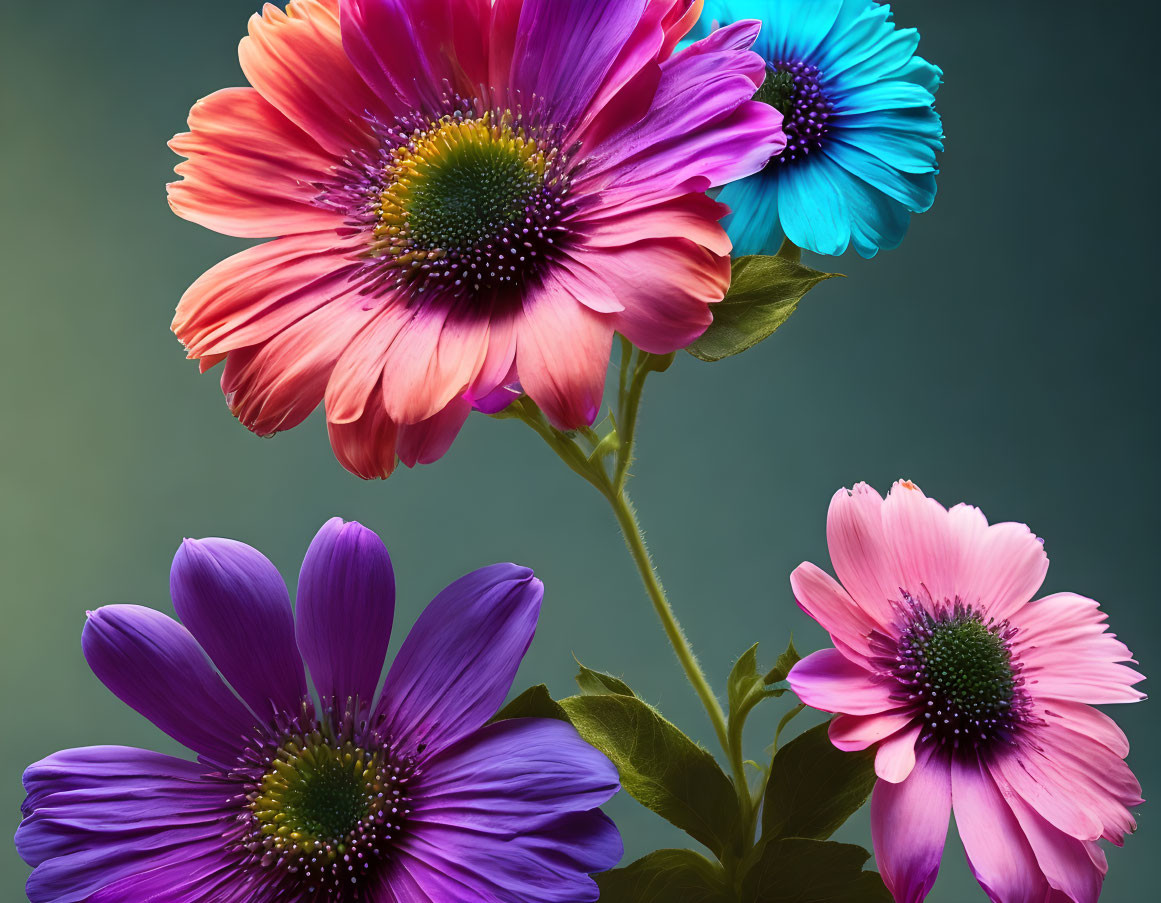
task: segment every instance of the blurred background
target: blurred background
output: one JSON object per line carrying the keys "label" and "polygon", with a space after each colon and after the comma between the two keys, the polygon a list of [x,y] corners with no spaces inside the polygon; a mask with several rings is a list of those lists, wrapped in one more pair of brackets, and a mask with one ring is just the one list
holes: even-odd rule
{"label": "blurred background", "polygon": [[[1094,595],[1150,675],[1161,668],[1156,566],[1161,530],[1159,491],[1157,220],[1156,36],[1161,18],[1154,3],[933,3],[899,0],[895,18],[922,31],[921,52],[947,73],[939,99],[948,137],[938,200],[900,249],[872,260],[811,261],[851,276],[822,285],[771,342],[728,362],[708,366],[686,356],[650,385],[632,490],[673,603],[719,689],[734,658],[757,639],[769,664],[792,633],[803,651],[822,647],[826,636],[794,607],[786,578],[804,558],[828,565],[824,529],[828,500],[837,488],[864,479],[882,490],[903,475],[946,504],[970,500],[994,520],[1023,520],[1045,539],[1052,562],[1045,589]],[[62,0],[5,5],[0,35],[0,527],[0,823],[7,838],[18,826],[22,767],[59,748],[108,742],[172,749],[174,745],[106,691],[87,670],[78,643],[85,610],[109,602],[142,602],[169,611],[168,564],[183,536],[228,535],[264,549],[292,583],[312,534],[332,514],[362,521],[382,534],[394,558],[399,585],[396,643],[433,593],[467,570],[501,559],[532,565],[548,585],[543,619],[517,684],[547,682],[557,696],[571,693],[574,659],[617,673],[706,745],[713,734],[662,637],[604,503],[518,424],[476,417],[440,464],[365,485],[333,461],[320,418],[270,441],[252,437],[229,416],[213,375],[199,376],[167,329],[176,300],[195,276],[242,245],[179,220],[167,210],[163,187],[177,161],[164,146],[196,98],[242,81],[234,50],[257,0],[202,0],[198,3]],[[1112,854],[1104,900],[1139,900],[1155,884],[1161,810],[1143,807],[1140,832]],[[1132,761],[1149,798],[1161,788],[1161,721],[1150,702],[1114,711],[1133,743]],[[625,797],[612,804],[631,858],[683,837]],[[932,901],[983,901],[953,835]],[[7,840],[0,844],[0,899],[21,900],[27,871]],[[762,757],[783,702],[754,720],[750,755]],[[869,843],[865,811],[839,836]]]}

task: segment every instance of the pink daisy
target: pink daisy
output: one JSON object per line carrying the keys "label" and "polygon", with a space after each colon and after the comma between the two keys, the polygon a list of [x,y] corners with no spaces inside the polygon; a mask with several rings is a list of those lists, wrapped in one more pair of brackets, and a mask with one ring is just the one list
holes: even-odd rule
{"label": "pink daisy", "polygon": [[1033,600],[1049,568],[1042,542],[1020,523],[989,524],[979,509],[961,504],[948,511],[908,481],[896,483],[886,500],[864,483],[834,495],[826,530],[830,554],[840,584],[813,564],[803,563],[790,578],[798,605],[828,631],[835,646],[807,657],[792,670],[789,683],[807,705],[838,714],[831,723],[830,738],[842,750],[876,749],[877,782],[871,808],[875,854],[885,882],[899,903],[923,901],[935,882],[952,810],[974,875],[994,903],[1091,903],[1098,899],[1107,864],[1099,839],[1119,845],[1136,826],[1129,807],[1142,803],[1139,784],[1124,760],[1130,747],[1120,728],[1091,705],[1137,701],[1144,696],[1132,687],[1144,677],[1122,663],[1134,661],[1127,647],[1108,631],[1097,602],[1065,592]]}
{"label": "pink daisy", "polygon": [[252,19],[239,56],[250,87],[221,90],[193,106],[188,131],[170,143],[183,157],[169,200],[178,215],[228,235],[275,239],[229,258],[205,273],[182,297],[172,329],[204,370],[225,360],[222,385],[231,409],[243,424],[261,435],[292,428],[323,402],[333,447],[343,465],[365,478],[387,476],[399,457],[408,467],[443,455],[472,407],[493,411],[524,390],[560,429],[591,424],[599,410],[613,334],[619,332],[647,352],[666,353],[688,345],[703,332],[728,285],[730,242],[717,221],[728,211],[703,191],[757,171],[786,144],[778,111],[750,99],[765,75],[765,62],[749,50],[760,24],[741,22],[673,53],[701,10],[694,0],[444,0],[292,0],[285,12],[271,5]]}

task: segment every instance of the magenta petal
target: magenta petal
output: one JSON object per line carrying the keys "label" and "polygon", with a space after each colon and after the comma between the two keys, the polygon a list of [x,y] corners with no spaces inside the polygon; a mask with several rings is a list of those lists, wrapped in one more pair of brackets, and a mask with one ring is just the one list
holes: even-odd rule
{"label": "magenta petal", "polygon": [[598,91],[626,43],[635,33],[646,5],[645,0],[523,0],[513,52],[510,82],[512,90],[542,100],[558,122],[571,125],[576,123]]}
{"label": "magenta petal", "polygon": [[800,608],[820,624],[831,636],[834,641],[849,650],[852,658],[857,656],[865,663],[873,654],[869,645],[869,636],[880,627],[864,612],[839,583],[815,565],[805,561],[791,574],[790,581],[795,600]]}
{"label": "magenta petal", "polygon": [[909,776],[916,765],[917,753],[916,746],[922,731],[922,724],[918,722],[894,734],[882,742],[877,749],[875,760],[875,768],[877,776],[884,781],[897,784],[903,781]]}
{"label": "magenta petal", "polygon": [[1102,853],[1095,843],[1086,843],[1057,829],[1038,813],[1022,797],[1010,798],[1011,808],[1031,846],[1040,868],[1051,887],[1063,893],[1071,903],[1097,903],[1100,895],[1107,864]]}
{"label": "magenta petal", "polygon": [[898,784],[881,781],[876,784],[872,797],[871,816],[875,856],[883,879],[897,903],[922,903],[935,882],[946,839],[951,807],[951,782],[948,761],[925,752],[906,781]]}
{"label": "magenta petal", "polygon": [[795,665],[787,678],[796,695],[807,705],[824,711],[860,715],[873,715],[895,708],[897,703],[891,699],[890,684],[876,682],[872,673],[852,662],[835,649],[824,649],[807,656]]}
{"label": "magenta petal", "polygon": [[497,564],[471,573],[444,589],[420,616],[392,664],[374,716],[403,749],[437,751],[479,729],[501,707],[534,634],[544,588],[529,569],[510,564]]}
{"label": "magenta petal", "polygon": [[915,717],[912,712],[904,710],[895,710],[870,716],[836,715],[830,722],[828,733],[832,743],[839,749],[846,751],[854,751],[863,750],[880,741],[892,736],[913,722]]}
{"label": "magenta petal", "polygon": [[276,710],[295,711],[307,691],[303,665],[295,642],[294,621],[287,587],[276,569],[264,555],[247,545],[230,539],[186,540],[176,554],[170,576],[171,595],[178,616],[230,684],[260,717],[271,716]]}
{"label": "magenta petal", "polygon": [[300,573],[297,602],[297,642],[323,705],[333,699],[340,707],[353,698],[369,703],[378,685],[390,638],[395,602],[394,576],[389,554],[377,535],[360,524],[333,518],[322,527],[307,551]]}
{"label": "magenta petal", "polygon": [[956,823],[972,872],[991,899],[1012,903],[1043,903],[1047,889],[1047,884],[1021,827],[987,770],[976,761],[966,761],[952,766],[952,800]]}
{"label": "magenta petal", "polygon": [[137,605],[108,605],[91,613],[82,632],[82,650],[94,674],[119,698],[183,745],[216,762],[232,764],[246,739],[254,733],[255,718],[223,682],[190,632],[176,621],[159,612]]}

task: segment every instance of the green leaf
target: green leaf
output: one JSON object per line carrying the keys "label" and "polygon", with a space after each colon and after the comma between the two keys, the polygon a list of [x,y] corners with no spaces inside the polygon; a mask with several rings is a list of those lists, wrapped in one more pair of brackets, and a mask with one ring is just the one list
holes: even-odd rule
{"label": "green leaf", "polygon": [[828,723],[809,729],[780,749],[775,756],[764,799],[762,825],[764,838],[794,837],[825,840],[864,804],[875,783],[874,752],[843,752],[834,747],[828,736]]}
{"label": "green leaf", "polygon": [[892,898],[878,873],[861,869],[871,854],[860,846],[800,838],[785,838],[765,841],[757,849],[755,859],[743,879],[743,899],[752,903],[892,903]]}
{"label": "green leaf", "polygon": [[575,679],[582,692],[586,695],[602,695],[609,694],[631,696],[636,695],[628,685],[618,678],[605,672],[597,671],[588,668],[578,662],[580,669]]}
{"label": "green leaf", "polygon": [[491,721],[493,722],[507,719],[533,717],[549,718],[565,721],[570,721],[567,713],[551,696],[546,686],[542,684],[531,687],[507,704]]}
{"label": "green leaf", "polygon": [[689,834],[720,858],[724,851],[738,849],[741,840],[740,811],[734,788],[713,757],[650,706],[634,696],[608,694],[569,697],[559,702],[583,738],[610,758],[619,770],[622,786],[635,799]]}
{"label": "green leaf", "polygon": [[757,643],[738,658],[731,672],[728,681],[729,716],[732,723],[736,723],[739,719],[745,719],[751,710],[763,699],[780,696],[787,692],[787,688],[767,686],[771,681],[759,673],[757,663]]}
{"label": "green leaf", "polygon": [[775,256],[754,255],[733,259],[731,285],[724,299],[713,307],[713,322],[702,336],[686,349],[693,356],[706,362],[715,362],[747,350],[772,335],[794,312],[800,300],[819,283],[839,275],[819,271],[803,265],[791,255],[785,256],[781,253]]}
{"label": "green leaf", "polygon": [[766,683],[776,683],[785,680],[793,667],[802,657],[797,651],[791,639],[785,652],[782,653],[776,661],[774,668],[765,676]]}
{"label": "green leaf", "polygon": [[624,868],[616,869],[596,876],[602,903],[734,903],[734,899],[727,889],[724,873],[719,865],[692,851],[681,849],[667,849],[654,852]]}

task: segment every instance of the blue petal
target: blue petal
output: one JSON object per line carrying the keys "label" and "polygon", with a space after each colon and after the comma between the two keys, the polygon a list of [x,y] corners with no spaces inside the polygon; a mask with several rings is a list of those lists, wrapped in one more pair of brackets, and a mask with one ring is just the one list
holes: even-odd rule
{"label": "blue petal", "polygon": [[878,251],[895,249],[902,241],[909,227],[910,215],[906,208],[873,187],[853,176],[847,175],[843,190],[851,217],[852,242],[858,254],[867,259],[875,256]]}
{"label": "blue petal", "polygon": [[861,122],[857,127],[851,128],[848,122],[832,136],[875,156],[890,166],[903,172],[919,174],[939,171],[935,153],[943,148],[941,137],[942,129],[939,117],[932,109],[927,108],[924,115],[918,115],[919,111],[893,111],[867,115],[873,119]]}
{"label": "blue petal", "polygon": [[834,96],[836,112],[841,115],[871,112],[886,110],[930,107],[935,100],[926,88],[911,82],[896,80],[891,80],[844,90],[840,96]]}
{"label": "blue petal", "polygon": [[870,184],[914,212],[925,212],[934,202],[936,190],[934,173],[913,174],[901,172],[870,153],[846,141],[844,136],[834,135],[828,143],[826,153],[845,170]]}
{"label": "blue petal", "polygon": [[782,236],[778,214],[778,180],[779,166],[773,162],[767,170],[748,178],[727,185],[718,196],[718,201],[730,207],[733,212],[722,221],[734,246],[734,256],[771,253],[777,250]]}
{"label": "blue petal", "polygon": [[779,196],[779,213],[783,229],[789,239],[797,245],[817,253],[838,256],[846,250],[851,236],[849,213],[836,174],[837,167],[822,153],[807,160],[788,165],[781,180]]}

